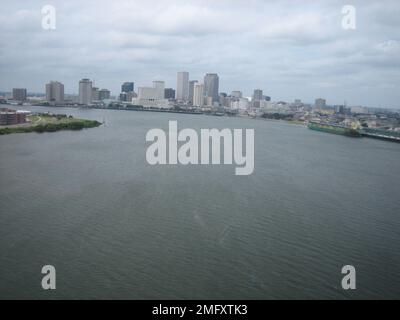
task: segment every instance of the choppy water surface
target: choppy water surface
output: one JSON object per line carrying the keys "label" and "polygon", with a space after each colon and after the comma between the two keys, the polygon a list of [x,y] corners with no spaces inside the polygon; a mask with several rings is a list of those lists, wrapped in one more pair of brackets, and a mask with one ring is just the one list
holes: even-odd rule
{"label": "choppy water surface", "polygon": [[[271,121],[205,116],[97,110],[61,109],[31,107],[30,109],[72,114],[79,117],[106,121],[106,126],[75,132],[35,133],[0,136],[0,298],[61,298],[186,299],[400,298],[400,145],[377,140],[349,138],[309,130],[301,126]],[[255,170],[252,176],[234,176],[234,166],[149,166],[145,160],[145,134],[151,128],[168,128],[168,120],[177,120],[179,128],[255,128]],[[57,290],[49,292],[41,289],[41,267],[47,264],[55,265],[57,272]],[[357,290],[348,292],[341,289],[341,267],[348,264],[355,265],[357,272]]]}

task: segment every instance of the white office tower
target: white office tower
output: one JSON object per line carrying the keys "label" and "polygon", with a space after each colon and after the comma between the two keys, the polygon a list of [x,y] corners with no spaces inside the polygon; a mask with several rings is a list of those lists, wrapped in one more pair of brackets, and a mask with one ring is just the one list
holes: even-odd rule
{"label": "white office tower", "polygon": [[50,83],[46,84],[46,100],[49,102],[54,102],[58,103],[64,101],[64,86],[62,83],[55,81],[51,81]]}
{"label": "white office tower", "polygon": [[89,105],[91,104],[92,100],[92,81],[91,81],[88,79],[82,79],[79,83],[79,98],[78,100],[80,104]]}
{"label": "white office tower", "polygon": [[137,105],[141,105],[146,107],[169,108],[168,99],[164,99],[165,93],[165,85],[164,81],[153,81],[153,87],[138,87],[138,97],[132,99],[132,102]]}
{"label": "white office tower", "polygon": [[194,87],[197,82],[198,84],[198,81],[196,80],[191,80],[193,81],[189,81],[189,92],[188,101],[193,104],[194,100]]}
{"label": "white office tower", "polygon": [[156,90],[156,98],[160,100],[165,98],[165,82],[163,81],[153,81],[153,88],[157,89]]}
{"label": "white office tower", "polygon": [[178,72],[177,75],[177,82],[176,99],[179,101],[188,101],[189,95],[189,73],[187,72]]}
{"label": "white office tower", "polygon": [[204,85],[199,83],[195,83],[194,85],[193,104],[195,106],[202,107],[204,104]]}

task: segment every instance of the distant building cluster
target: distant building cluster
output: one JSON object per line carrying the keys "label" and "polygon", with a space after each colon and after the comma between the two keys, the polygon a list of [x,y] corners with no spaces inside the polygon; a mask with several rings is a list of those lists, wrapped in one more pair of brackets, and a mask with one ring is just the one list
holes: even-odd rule
{"label": "distant building cluster", "polygon": [[[129,109],[155,109],[213,113],[218,115],[223,114],[291,120],[300,122],[319,121],[370,128],[383,128],[389,130],[400,130],[398,111],[378,108],[374,109],[361,106],[347,106],[346,103],[339,105],[328,105],[326,98],[318,98],[312,103],[304,103],[299,99],[295,99],[294,102],[274,101],[260,88],[256,88],[249,97],[243,95],[242,91],[236,89],[228,93],[220,92],[220,79],[218,73],[206,73],[201,80],[191,79],[188,71],[179,71],[176,76],[176,88],[166,87],[165,82],[161,80],[153,81],[151,86],[140,86],[136,88],[133,80],[121,83],[121,91],[116,97],[112,96],[110,90],[103,88],[96,87],[91,79],[84,78],[80,80],[78,86],[78,95],[69,95],[64,93],[64,85],[57,81],[51,81],[45,85],[45,96],[28,96],[26,88],[14,88],[11,95],[3,99],[0,95],[0,103],[19,105],[27,103],[47,104],[53,106],[84,106],[98,108]],[[22,114],[19,118],[10,111],[3,111],[2,122],[12,123],[24,120]]]}
{"label": "distant building cluster", "polygon": [[[206,73],[202,81],[190,79],[188,71],[182,71],[177,73],[176,89],[165,87],[165,82],[160,80],[154,81],[152,86],[142,86],[137,88],[135,93],[135,83],[131,81],[124,82],[121,86],[121,90],[116,99],[111,96],[111,92],[107,89],[96,87],[91,79],[85,77],[79,81],[78,88],[78,96],[64,94],[64,84],[57,81],[51,81],[45,85],[45,100],[48,105],[59,106],[77,105],[88,106],[102,106],[112,103],[118,102],[124,104],[129,104],[140,106],[166,109],[173,108],[177,106],[189,108],[199,108],[203,109],[224,108],[235,110],[246,110],[250,108],[255,108],[259,109],[265,106],[265,102],[270,101],[271,98],[263,95],[263,90],[259,89],[254,90],[253,96],[248,98],[243,96],[241,91],[235,89],[230,95],[219,91],[220,81],[219,77],[217,73]],[[27,91],[23,88],[13,88],[12,99],[16,102],[22,104],[27,101]]]}

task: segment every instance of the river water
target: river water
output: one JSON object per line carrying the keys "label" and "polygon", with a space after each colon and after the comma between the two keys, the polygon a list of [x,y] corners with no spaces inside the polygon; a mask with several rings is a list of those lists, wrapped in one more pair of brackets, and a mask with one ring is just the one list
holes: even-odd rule
{"label": "river water", "polygon": [[[275,121],[206,116],[123,111],[25,107],[32,110],[71,114],[77,117],[105,121],[106,126],[74,132],[68,131],[41,134],[33,133],[0,136],[0,298],[67,299],[89,298],[132,299],[309,299],[400,298],[400,144],[363,138],[351,138],[313,131],[302,126]],[[178,120],[178,128],[255,128],[255,170],[251,176],[235,176],[234,165],[150,166],[145,159],[145,134],[152,128],[168,128],[168,120]],[[57,289],[52,292],[41,289],[41,267],[49,264],[56,267]],[[352,264],[356,269],[356,290],[343,290],[341,286],[341,267]]]}

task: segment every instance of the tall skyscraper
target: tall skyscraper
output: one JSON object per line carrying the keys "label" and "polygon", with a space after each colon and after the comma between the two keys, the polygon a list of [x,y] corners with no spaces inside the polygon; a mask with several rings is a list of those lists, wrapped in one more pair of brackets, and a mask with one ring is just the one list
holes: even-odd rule
{"label": "tall skyscraper", "polygon": [[199,81],[195,80],[191,80],[193,81],[189,81],[189,90],[188,101],[193,104],[194,94],[194,85]]}
{"label": "tall skyscraper", "polygon": [[134,82],[124,82],[121,87],[121,92],[126,92],[124,93],[133,92],[134,90]]}
{"label": "tall skyscraper", "polygon": [[50,83],[46,84],[46,100],[49,102],[63,102],[64,100],[64,86],[62,83],[55,81],[51,81]]}
{"label": "tall skyscraper", "polygon": [[177,75],[177,82],[176,99],[179,101],[187,101],[189,97],[189,73],[187,72],[178,72]]}
{"label": "tall skyscraper", "polygon": [[197,84],[194,84],[194,90],[193,105],[195,106],[202,107],[204,104],[204,85],[199,83],[195,83]]}
{"label": "tall skyscraper", "polygon": [[27,97],[27,90],[24,88],[13,88],[13,90],[12,94],[13,100],[20,101],[25,101]]}
{"label": "tall skyscraper", "polygon": [[219,100],[219,78],[217,74],[213,73],[207,73],[204,78],[204,93],[206,97],[210,97],[212,98],[212,102],[218,102]]}
{"label": "tall skyscraper", "polygon": [[91,80],[85,78],[85,79],[80,80],[79,85],[79,97],[78,102],[81,104],[87,105],[91,104],[92,100],[92,81],[89,81]]}

